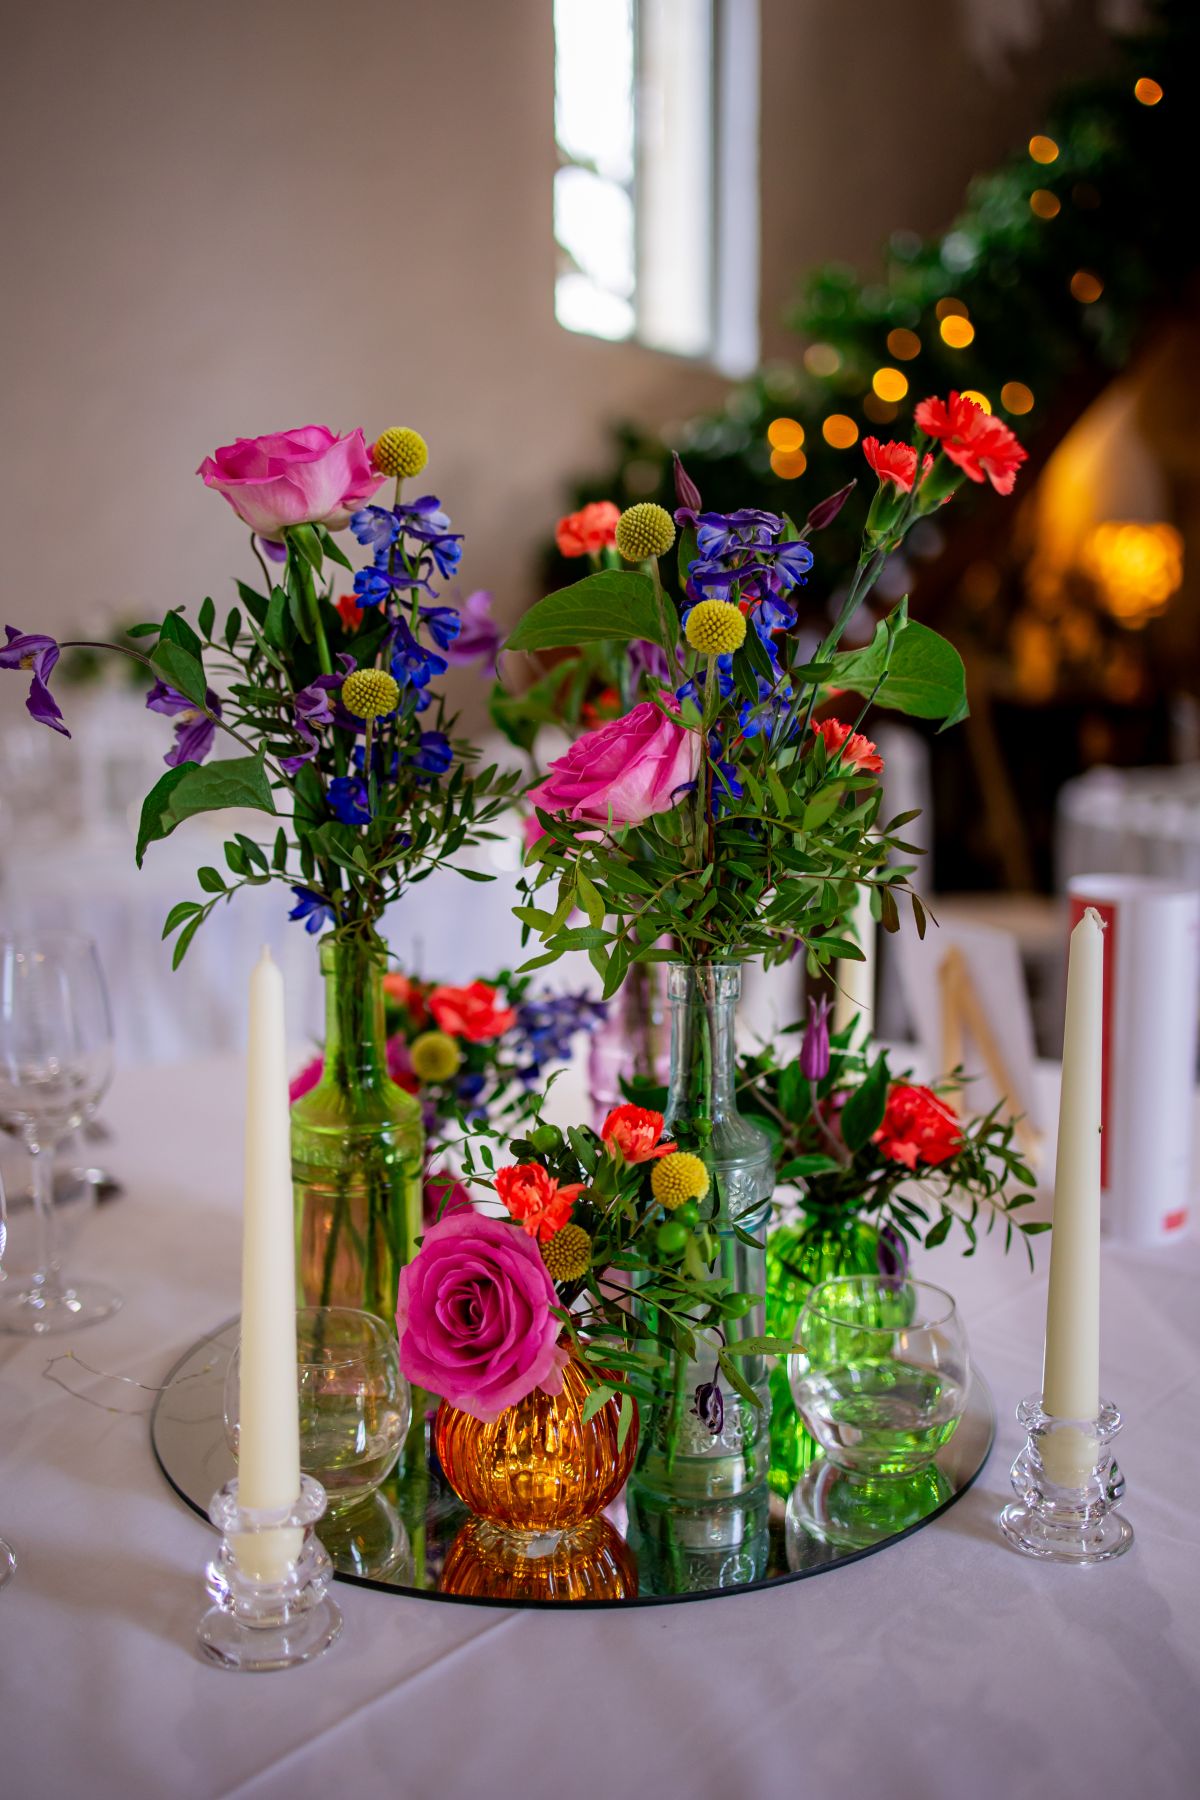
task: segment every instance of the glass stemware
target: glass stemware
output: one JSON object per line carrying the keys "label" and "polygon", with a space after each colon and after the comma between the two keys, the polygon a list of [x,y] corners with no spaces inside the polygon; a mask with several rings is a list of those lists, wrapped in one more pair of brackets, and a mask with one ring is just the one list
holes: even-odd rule
{"label": "glass stemware", "polygon": [[61,1271],[53,1181],[55,1151],[64,1138],[79,1127],[108,1088],[113,1066],[113,1035],[106,988],[94,944],[79,935],[51,932],[0,936],[0,1117],[20,1132],[30,1156],[39,1245],[36,1271],[15,1293],[0,1292],[0,1329],[31,1336],[67,1331],[106,1318],[122,1303],[119,1295],[103,1283],[66,1280]]}
{"label": "glass stemware", "polygon": [[[4,1539],[0,1537],[0,1589],[4,1586],[14,1573],[16,1565],[15,1553]],[[7,1220],[4,1181],[0,1175],[0,1284],[4,1283],[3,1263],[7,1232]]]}
{"label": "glass stemware", "polygon": [[927,1465],[953,1434],[965,1409],[970,1378],[970,1360],[966,1337],[950,1294],[932,1284],[877,1274],[834,1277],[812,1288],[796,1328],[796,1351],[788,1362],[795,1407],[832,1465],[859,1477],[903,1477]]}

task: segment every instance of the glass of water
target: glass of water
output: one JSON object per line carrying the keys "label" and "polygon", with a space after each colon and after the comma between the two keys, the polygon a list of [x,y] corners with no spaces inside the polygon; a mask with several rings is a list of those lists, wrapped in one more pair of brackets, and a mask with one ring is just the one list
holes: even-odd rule
{"label": "glass of water", "polygon": [[94,945],[86,938],[67,933],[0,934],[0,1120],[20,1133],[31,1158],[32,1188],[37,1217],[38,1251],[35,1273],[12,1293],[8,1282],[0,1292],[0,1329],[31,1336],[67,1331],[108,1317],[121,1303],[119,1294],[100,1282],[65,1279],[61,1270],[53,1181],[55,1150],[90,1114],[109,1085],[113,1066],[113,1036],[107,992]]}
{"label": "glass of water", "polygon": [[970,1350],[951,1295],[928,1283],[876,1274],[832,1278],[812,1287],[796,1328],[796,1350],[789,1360],[789,1376],[796,1407],[831,1464],[852,1474],[868,1476],[907,1476],[928,1464],[952,1436],[965,1409],[970,1377]]}

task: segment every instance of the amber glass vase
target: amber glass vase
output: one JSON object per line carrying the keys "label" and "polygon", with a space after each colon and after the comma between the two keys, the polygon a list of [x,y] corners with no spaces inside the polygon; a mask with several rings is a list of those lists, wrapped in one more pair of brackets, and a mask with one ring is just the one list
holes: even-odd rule
{"label": "amber glass vase", "polygon": [[623,1445],[618,1449],[619,1405],[610,1400],[585,1422],[583,1415],[590,1387],[576,1360],[569,1361],[563,1372],[563,1389],[556,1397],[536,1391],[488,1424],[442,1401],[435,1420],[434,1443],[445,1479],[472,1513],[509,1533],[528,1537],[569,1532],[598,1515],[614,1498],[629,1476],[638,1444],[636,1413]]}
{"label": "amber glass vase", "polygon": [[298,1261],[298,1286],[302,1305],[352,1307],[394,1321],[399,1270],[415,1253],[422,1222],[423,1125],[419,1102],[388,1077],[382,981],[387,957],[378,940],[328,938],[319,946],[326,994],[325,1051],[321,1080],[292,1107],[292,1153]]}
{"label": "amber glass vase", "polygon": [[[816,1211],[775,1229],[768,1238],[766,1265],[766,1327],[768,1334],[792,1338],[811,1287],[836,1276],[875,1273],[878,1268],[879,1234],[875,1227],[860,1219]],[[795,1410],[788,1378],[787,1359],[780,1359],[771,1371],[770,1486],[776,1492],[787,1497],[821,1451]]]}

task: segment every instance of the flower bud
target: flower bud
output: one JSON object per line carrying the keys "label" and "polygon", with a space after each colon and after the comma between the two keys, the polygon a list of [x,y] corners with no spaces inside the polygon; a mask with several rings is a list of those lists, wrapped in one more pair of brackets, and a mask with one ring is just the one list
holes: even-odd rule
{"label": "flower bud", "polygon": [[677,452],[672,451],[674,484],[677,506],[690,514],[698,514],[702,509],[701,495],[695,483],[688,475]]}
{"label": "flower bud", "polygon": [[847,485],[815,506],[808,515],[807,523],[812,532],[827,528],[836,518],[856,486],[856,480],[851,480]]}
{"label": "flower bud", "polygon": [[830,1064],[830,1044],[828,1023],[830,1004],[825,996],[816,1001],[809,1000],[809,1018],[802,1041],[799,1059],[801,1073],[810,1081],[820,1081],[828,1075]]}

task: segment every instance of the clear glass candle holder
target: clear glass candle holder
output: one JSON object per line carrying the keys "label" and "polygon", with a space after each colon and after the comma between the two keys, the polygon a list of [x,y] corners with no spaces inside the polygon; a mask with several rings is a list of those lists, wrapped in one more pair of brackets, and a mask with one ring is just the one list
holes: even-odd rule
{"label": "clear glass candle holder", "polygon": [[200,1622],[197,1635],[202,1658],[232,1672],[265,1672],[293,1667],[320,1654],[336,1640],[342,1629],[342,1613],[328,1591],[333,1573],[331,1559],[313,1530],[325,1510],[325,1495],[319,1483],[302,1475],[300,1496],[289,1506],[268,1509],[247,1507],[241,1500],[236,1477],[214,1495],[208,1516],[221,1534],[220,1546],[206,1569],[206,1589],[213,1604]]}
{"label": "clear glass candle holder", "polygon": [[1095,1420],[1064,1420],[1044,1413],[1040,1394],[1022,1400],[1016,1414],[1027,1434],[1026,1443],[1012,1466],[1012,1484],[1017,1500],[1004,1508],[999,1519],[1001,1533],[1011,1546],[1025,1555],[1082,1566],[1106,1561],[1125,1553],[1133,1541],[1133,1527],[1115,1510],[1124,1498],[1125,1484],[1111,1445],[1123,1421],[1114,1405],[1103,1400]]}
{"label": "clear glass candle holder", "polygon": [[966,1336],[951,1296],[932,1284],[877,1274],[834,1277],[812,1288],[796,1327],[796,1351],[789,1359],[789,1377],[796,1408],[829,1462],[851,1474],[870,1477],[906,1477],[927,1465],[952,1436],[965,1410],[970,1378],[970,1359]]}
{"label": "clear glass candle holder", "polygon": [[[411,1391],[399,1368],[396,1336],[377,1316],[351,1308],[317,1307],[297,1311],[297,1369],[301,1469],[324,1487],[331,1517],[359,1505],[380,1487],[399,1460],[411,1417]],[[225,1378],[225,1435],[236,1457],[238,1445],[239,1352],[235,1351]]]}

